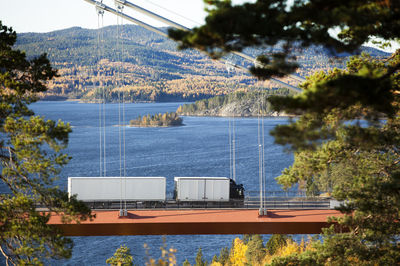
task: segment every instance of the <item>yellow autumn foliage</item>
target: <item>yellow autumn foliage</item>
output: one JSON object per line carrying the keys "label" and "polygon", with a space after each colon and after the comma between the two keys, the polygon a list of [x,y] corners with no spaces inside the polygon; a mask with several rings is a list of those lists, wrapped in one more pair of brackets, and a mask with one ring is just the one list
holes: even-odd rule
{"label": "yellow autumn foliage", "polygon": [[275,254],[272,255],[268,254],[264,257],[263,264],[266,265],[270,264],[274,258],[279,257],[284,257],[289,256],[295,254],[300,254],[306,251],[311,251],[315,250],[312,246],[312,241],[310,238],[306,243],[303,238],[300,244],[298,244],[294,241],[290,239],[286,240],[286,245],[283,246],[278,249]]}
{"label": "yellow autumn foliage", "polygon": [[300,245],[298,244],[294,241],[290,239],[289,238],[286,242],[286,245],[278,249],[275,255],[282,257],[285,257],[293,254],[297,254],[300,253]]}
{"label": "yellow autumn foliage", "polygon": [[234,240],[234,244],[231,250],[231,253],[229,257],[229,260],[232,266],[233,265],[238,266],[245,265],[246,261],[245,254],[248,248],[246,244],[244,244],[243,240],[237,238]]}
{"label": "yellow autumn foliage", "polygon": [[144,248],[146,249],[147,260],[145,263],[146,266],[177,266],[175,254],[177,250],[172,248],[167,248],[165,241],[165,239],[163,239],[164,245],[160,248],[161,252],[161,256],[158,260],[154,259],[149,256],[149,249],[147,244],[144,244]]}
{"label": "yellow autumn foliage", "polygon": [[260,261],[254,261],[248,262],[245,255],[248,248],[244,241],[239,238],[235,238],[233,245],[230,251],[228,262],[224,265],[219,262],[212,262],[209,266],[239,266],[246,265],[247,262],[254,266],[261,265],[267,265],[271,263],[274,258],[280,257],[284,257],[289,256],[295,254],[300,254],[306,251],[311,251],[315,250],[312,246],[312,238],[307,241],[303,239],[299,244],[292,240],[293,239],[288,239],[285,244],[278,249],[275,254],[271,255],[267,252],[265,257]]}

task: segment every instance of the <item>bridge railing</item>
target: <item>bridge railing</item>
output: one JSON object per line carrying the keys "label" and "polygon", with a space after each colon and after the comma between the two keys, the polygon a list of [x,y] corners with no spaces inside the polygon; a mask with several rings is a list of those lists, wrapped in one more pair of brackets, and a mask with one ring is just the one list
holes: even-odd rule
{"label": "bridge railing", "polygon": [[[313,196],[306,195],[305,191],[286,191],[281,190],[277,191],[267,191],[265,194],[266,199],[271,198],[291,198],[310,199],[327,199],[327,197],[322,197],[317,195]],[[245,198],[251,199],[254,198],[259,198],[261,192],[257,191],[245,191]]]}
{"label": "bridge railing", "polygon": [[[210,202],[206,201],[190,202],[169,200],[171,201],[157,202],[138,202],[130,201],[126,202],[126,208],[131,210],[140,209],[234,209],[238,208],[241,209],[256,209],[260,208],[260,200],[233,200],[226,202],[223,201],[219,202]],[[336,205],[332,205],[332,200],[327,199],[323,200],[310,200],[288,199],[275,199],[273,200],[267,200],[263,201],[264,208],[271,209],[333,209]],[[120,202],[116,201],[94,201],[85,203],[92,209],[120,209]],[[125,202],[121,207],[125,208]]]}

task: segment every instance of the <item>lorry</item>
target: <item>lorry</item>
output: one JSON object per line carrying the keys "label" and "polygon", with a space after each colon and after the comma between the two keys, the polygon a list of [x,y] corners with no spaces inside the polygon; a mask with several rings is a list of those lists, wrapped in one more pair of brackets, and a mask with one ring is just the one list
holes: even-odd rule
{"label": "lorry", "polygon": [[175,191],[175,200],[180,201],[230,201],[230,179],[226,177],[174,177]]}
{"label": "lorry", "polygon": [[134,201],[166,201],[166,177],[68,177],[68,189],[69,197],[76,194],[78,200],[87,201],[117,201],[121,200]]}

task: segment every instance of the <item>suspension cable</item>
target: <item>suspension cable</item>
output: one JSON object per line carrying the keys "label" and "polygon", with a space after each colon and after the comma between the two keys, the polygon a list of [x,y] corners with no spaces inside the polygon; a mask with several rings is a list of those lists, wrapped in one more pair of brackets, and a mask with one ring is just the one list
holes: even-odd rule
{"label": "suspension cable", "polygon": [[[103,160],[104,158],[103,164],[104,172],[104,176],[108,176],[106,174],[106,130],[106,97],[104,83],[102,79],[103,103]],[[101,25],[101,45],[102,53],[104,56],[104,23],[103,16],[102,14]]]}
{"label": "suspension cable", "polygon": [[230,179],[233,179],[233,175],[232,158],[232,126],[232,121],[231,115],[228,119],[229,127],[228,129],[229,133],[229,158],[230,174]]}
{"label": "suspension cable", "polygon": [[100,73],[101,71],[100,62],[102,55],[101,42],[100,23],[103,19],[104,10],[103,10],[96,6],[96,11],[98,16],[97,43],[97,50],[98,54],[97,63],[98,67],[97,68],[98,85],[97,89],[99,97],[99,152],[99,176],[102,177],[103,175],[103,149],[102,145],[103,141],[103,137],[102,130],[103,126],[102,119],[102,102],[101,83],[101,77]]}
{"label": "suspension cable", "polygon": [[259,171],[259,186],[260,206],[260,214],[263,207],[263,202],[262,183],[263,180],[262,175],[262,149],[261,138],[260,117],[260,113],[261,109],[260,104],[260,91],[258,94],[258,101],[257,124],[257,137],[258,147]]}
{"label": "suspension cable", "polygon": [[[123,87],[124,85],[124,79],[121,80],[122,96],[122,120],[123,128],[122,126],[123,132],[123,170],[124,182],[125,194],[124,192],[125,198],[125,213],[127,216],[127,191],[126,193],[127,188],[126,167],[126,128],[125,107],[125,91]],[[124,29],[123,18],[121,20],[121,70],[122,72],[122,60],[124,57],[124,44],[122,36],[123,30]]]}
{"label": "suspension cable", "polygon": [[[122,170],[122,137],[121,126],[122,128],[121,119],[121,94],[119,90],[118,91],[118,125],[119,153],[119,165],[120,187],[120,212],[122,211],[123,193],[123,189]],[[117,32],[116,45],[117,57],[117,61],[120,61],[120,21],[119,16],[115,16],[117,17]],[[117,80],[116,84],[117,90],[120,80],[120,70],[117,66],[117,75],[115,75]],[[120,12],[120,8],[118,4],[116,2],[118,12]]]}
{"label": "suspension cable", "polygon": [[235,133],[236,135],[235,128],[235,113],[233,113],[232,122],[232,165],[233,179],[236,183],[236,138]]}
{"label": "suspension cable", "polygon": [[236,182],[236,145],[235,126],[235,116],[234,112],[233,112],[228,121],[229,121],[229,146],[230,166],[230,179],[231,179]]}
{"label": "suspension cable", "polygon": [[[262,150],[262,175],[263,179],[262,186],[263,196],[263,200],[267,199],[266,198],[266,190],[265,192],[266,184],[266,180],[265,161],[265,132],[264,119],[265,103],[264,98],[263,91],[261,91],[261,98],[262,96],[261,103],[261,122]],[[265,204],[263,204],[263,207],[265,207]]]}
{"label": "suspension cable", "polygon": [[[235,118],[235,113],[233,112],[231,116],[229,118],[229,139],[230,159],[230,179],[231,179],[236,182],[236,145]],[[231,63],[229,59],[228,58],[225,65],[229,76],[230,73],[230,65]]]}
{"label": "suspension cable", "polygon": [[[119,131],[119,144],[120,166],[120,185],[121,189],[120,208],[120,216],[127,216],[126,176],[126,167],[125,130],[125,102],[124,91],[122,88],[123,79],[121,79],[122,65],[123,51],[124,53],[123,39],[121,43],[121,40],[123,25],[123,17],[119,20],[117,15],[117,49],[119,65],[117,74],[118,82],[120,87],[118,91],[118,101]],[[115,4],[119,13],[122,13],[124,6],[117,1],[115,1]],[[122,117],[121,114],[121,104],[122,106]],[[121,26],[121,32],[120,29],[120,24]]]}
{"label": "suspension cable", "polygon": [[259,215],[267,215],[267,211],[265,207],[266,191],[266,183],[265,160],[265,137],[264,114],[265,104],[263,92],[264,91],[260,90],[258,96],[258,111],[257,120],[258,120],[257,124],[258,128],[258,140],[259,162],[259,173],[260,195],[260,204]]}
{"label": "suspension cable", "polygon": [[200,26],[202,24],[194,20],[184,16],[176,12],[166,8],[160,5],[158,5],[158,4],[148,0],[144,0],[147,2],[153,5],[170,13],[174,15],[184,19],[195,24],[196,26]]}

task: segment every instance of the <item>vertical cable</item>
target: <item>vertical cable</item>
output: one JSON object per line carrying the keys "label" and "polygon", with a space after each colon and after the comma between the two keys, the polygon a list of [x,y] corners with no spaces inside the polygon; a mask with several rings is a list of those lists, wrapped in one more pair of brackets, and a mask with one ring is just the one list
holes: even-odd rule
{"label": "vertical cable", "polygon": [[232,165],[233,179],[236,183],[236,146],[235,129],[235,115],[233,112],[232,129]]}
{"label": "vertical cable", "polygon": [[[122,109],[123,137],[123,174],[124,178],[125,198],[125,209],[127,215],[127,196],[126,189],[127,191],[126,164],[126,132],[125,104],[125,92],[123,88],[122,91]],[[121,20],[121,72],[122,70],[122,60],[124,57],[124,45],[122,35],[124,27],[123,21],[123,17]],[[122,85],[124,85],[124,81],[122,78]]]}
{"label": "vertical cable", "polygon": [[[117,15],[117,51],[119,55],[118,59],[119,63],[118,72],[118,78],[120,87],[118,93],[118,97],[119,105],[118,103],[119,125],[119,141],[120,163],[120,179],[121,189],[120,212],[120,216],[127,216],[127,199],[126,186],[127,182],[126,177],[126,153],[125,122],[125,97],[123,87],[124,82],[121,74],[122,72],[122,61],[124,53],[124,49],[122,37],[123,25],[123,18],[118,19]],[[117,1],[114,2],[118,11],[121,15],[124,6]],[[122,106],[122,113],[121,110],[121,104]],[[121,24],[121,30],[119,29]],[[124,203],[124,208],[123,205],[123,201]]]}
{"label": "vertical cable", "polygon": [[126,183],[127,183],[126,172],[126,133],[125,114],[125,99],[124,92],[125,94],[124,90],[122,93],[123,109],[123,166],[124,172],[123,170],[125,184],[124,189],[125,187],[125,210],[127,210],[127,196],[126,198],[127,193],[126,192],[127,188]]}
{"label": "vertical cable", "polygon": [[229,159],[230,175],[230,179],[233,179],[232,172],[233,174],[232,167],[232,134],[231,129],[232,125],[231,124],[232,119],[230,116],[228,120],[229,126],[228,130],[229,132]]}
{"label": "vertical cable", "polygon": [[[232,171],[233,179],[236,183],[236,135],[235,128],[236,130],[235,119],[235,114],[233,111],[232,118]],[[236,95],[235,96],[236,98]]]}
{"label": "vertical cable", "polygon": [[262,149],[261,134],[261,130],[260,111],[261,111],[260,104],[260,93],[257,98],[258,98],[258,105],[257,124],[257,134],[259,159],[259,182],[260,188],[259,186],[260,192],[259,190],[260,200],[260,211],[263,210],[263,189],[262,191],[263,184],[263,180],[262,155]]}
{"label": "vertical cable", "polygon": [[100,90],[101,90],[100,85],[100,62],[101,58],[100,39],[100,18],[101,14],[100,10],[97,10],[98,18],[97,42],[98,59],[97,61],[98,69],[97,67],[98,74],[97,72],[98,81],[98,85],[97,90],[99,97],[99,144],[100,150],[99,154],[100,158],[99,171],[99,176],[102,177],[103,169],[103,164],[102,166],[103,160],[102,156],[103,158],[102,150],[103,152],[102,145],[102,96]]}
{"label": "vertical cable", "polygon": [[[125,138],[125,99],[123,87],[123,79],[121,74],[122,70],[122,62],[124,51],[122,36],[123,26],[123,19],[117,16],[117,49],[119,65],[118,69],[118,73],[117,77],[119,86],[118,95],[118,106],[119,128],[119,145],[120,167],[120,190],[121,195],[120,202],[120,216],[127,216],[127,206],[126,183],[126,151],[125,147],[126,143]],[[121,14],[124,6],[117,1],[114,1],[119,14]],[[121,32],[120,29],[120,24],[121,26]],[[122,113],[121,110],[121,105],[122,107]]]}
{"label": "vertical cable", "polygon": [[[265,193],[266,187],[266,180],[265,161],[265,134],[264,119],[264,115],[265,103],[263,94],[261,91],[261,95],[262,99],[261,102],[262,106],[261,111],[262,111],[261,115],[262,119],[261,121],[262,131],[262,165],[263,183],[263,200],[265,200],[266,192]],[[265,206],[265,204],[262,205]]]}
{"label": "vertical cable", "polygon": [[[104,84],[104,82],[102,82],[103,84],[103,157],[104,161],[103,164],[104,172],[104,176],[106,176],[106,109],[105,111],[106,98]],[[102,53],[104,56],[104,23],[103,16],[102,14],[101,25],[101,47]]]}
{"label": "vertical cable", "polygon": [[[121,93],[118,89],[118,125],[119,155],[119,165],[120,187],[120,210],[122,210],[123,190],[122,169],[122,141],[121,126],[122,128],[121,119]],[[120,35],[119,26],[120,28],[119,16],[117,16],[117,31],[116,46],[117,58],[117,62],[120,61]],[[117,80],[116,84],[117,90],[119,83],[120,79],[119,74],[120,76],[120,70],[117,66],[116,82]],[[118,7],[118,11],[119,13],[119,9]]]}

